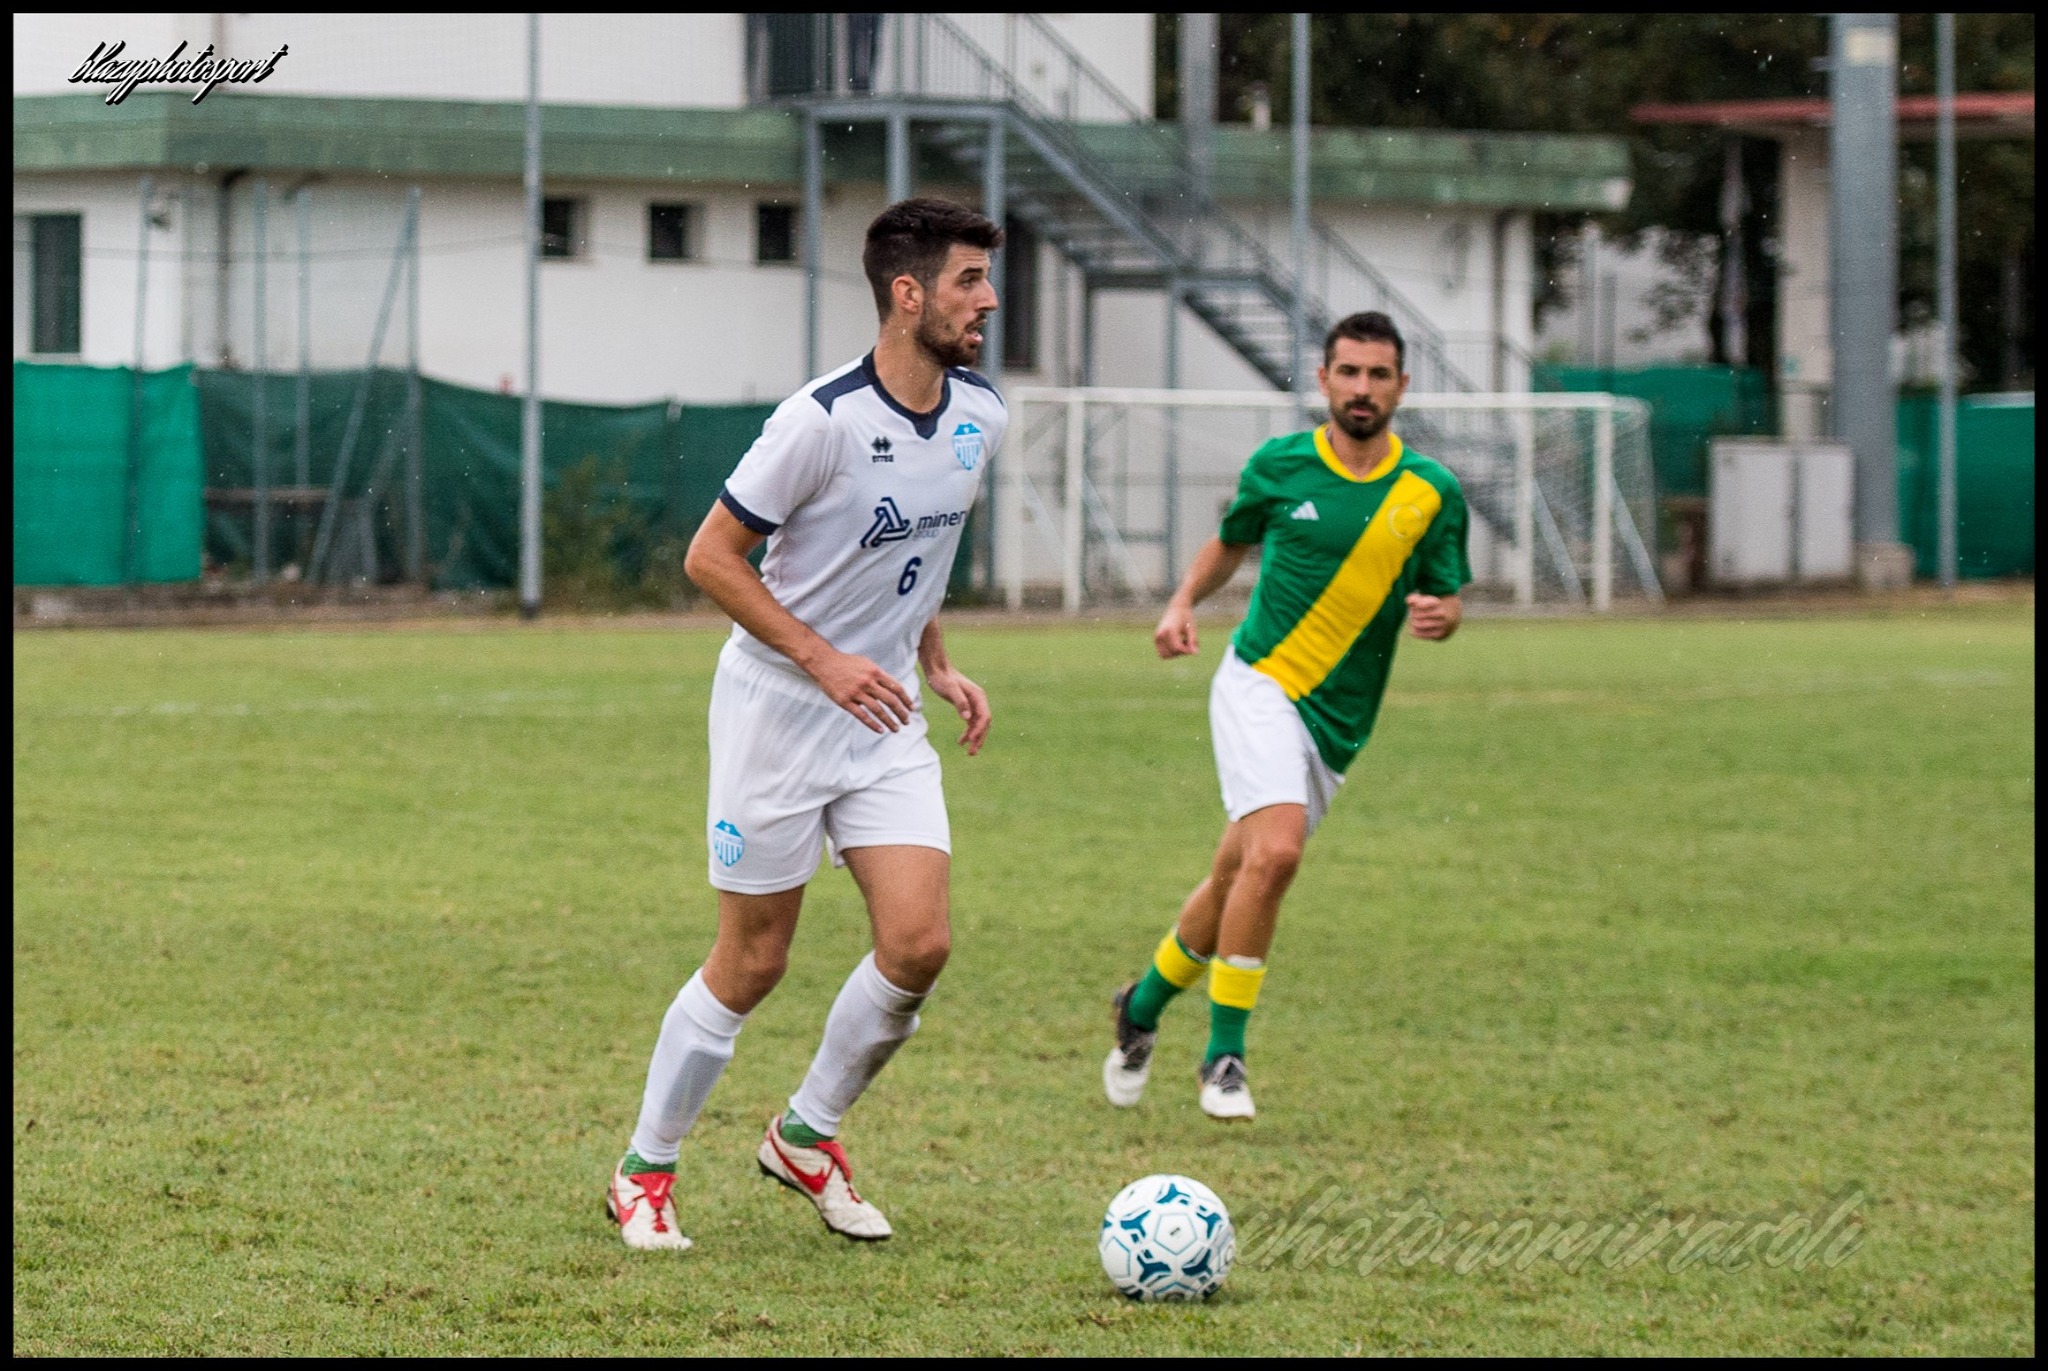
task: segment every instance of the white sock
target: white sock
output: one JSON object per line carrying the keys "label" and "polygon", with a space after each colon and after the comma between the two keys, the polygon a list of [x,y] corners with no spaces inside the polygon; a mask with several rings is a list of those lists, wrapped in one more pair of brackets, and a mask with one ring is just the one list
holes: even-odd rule
{"label": "white sock", "polygon": [[632,1150],[644,1161],[665,1165],[677,1161],[681,1139],[695,1122],[710,1093],[733,1054],[735,1040],[747,1017],[725,1007],[705,985],[701,967],[679,992],[666,1013],[650,1065],[639,1120],[631,1141]]}
{"label": "white sock", "polygon": [[926,995],[909,993],[885,979],[876,968],[872,951],[852,971],[830,1010],[821,1044],[798,1091],[789,1100],[789,1108],[809,1127],[828,1136],[835,1135],[844,1115],[919,1025],[918,1010]]}

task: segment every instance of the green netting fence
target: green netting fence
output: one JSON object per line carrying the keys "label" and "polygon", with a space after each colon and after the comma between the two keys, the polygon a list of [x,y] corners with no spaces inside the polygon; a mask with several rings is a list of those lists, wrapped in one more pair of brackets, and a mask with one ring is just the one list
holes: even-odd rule
{"label": "green netting fence", "polygon": [[[143,375],[139,431],[135,423],[135,374],[131,369],[49,365],[17,361],[14,366],[14,584],[88,586],[195,580],[201,571],[203,469],[198,396],[190,366]],[[128,515],[132,493],[134,516],[131,532]]]}
{"label": "green netting fence", "polygon": [[[421,532],[422,580],[435,589],[502,588],[517,581],[521,399],[389,370],[315,373],[308,380],[306,439],[299,439],[297,374],[273,374],[263,381],[273,574],[308,573],[324,512],[331,504],[322,579],[404,579],[416,509]],[[550,401],[543,404],[544,503],[549,547],[598,548],[613,585],[637,585],[658,560],[678,583],[682,550],[774,407],[769,404],[603,406]],[[16,363],[15,584],[121,584],[131,371]],[[205,561],[243,575],[254,566],[256,459],[255,376],[187,367],[145,376],[137,581],[195,580]],[[965,590],[983,532],[977,509],[949,584]],[[339,487],[333,481],[345,447],[349,452]]]}
{"label": "green netting fence", "polygon": [[1650,447],[1658,497],[1706,496],[1710,441],[1714,436],[1771,434],[1777,427],[1775,400],[1764,374],[1754,369],[1712,365],[1676,364],[1628,369],[1541,365],[1534,378],[1537,389],[1573,392],[1607,392],[1643,399],[1651,405]]}
{"label": "green netting fence", "polygon": [[[362,395],[362,419],[340,493],[344,502],[364,500],[375,478],[375,563],[388,579],[404,563],[410,442],[417,436],[426,579],[437,590],[511,586],[517,575],[521,399],[421,378],[417,423],[409,413],[410,376],[396,371],[315,374],[310,380],[307,486],[330,489],[352,409]],[[608,406],[543,402],[544,501],[560,490],[565,475],[591,463],[595,495],[620,502],[631,511],[630,536],[612,551],[631,576],[663,541],[686,542],[774,406],[770,405],[688,406],[669,403]],[[243,372],[201,371],[196,377],[209,489],[247,491],[255,482],[254,378]],[[270,377],[265,399],[269,480],[272,488],[299,485],[295,376]],[[207,518],[207,551],[215,561],[240,566],[252,561],[253,521],[245,500],[217,501]],[[273,567],[304,561],[317,528],[317,505],[275,515]],[[572,485],[579,494],[593,492],[592,481]]]}

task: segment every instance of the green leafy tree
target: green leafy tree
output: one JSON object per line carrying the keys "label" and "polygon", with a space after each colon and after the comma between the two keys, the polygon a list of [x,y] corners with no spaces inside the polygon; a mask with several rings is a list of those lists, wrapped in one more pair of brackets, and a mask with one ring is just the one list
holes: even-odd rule
{"label": "green leafy tree", "polygon": [[[1312,16],[1311,120],[1319,125],[1593,133],[1630,138],[1635,190],[1627,210],[1599,217],[1607,232],[1630,237],[1654,226],[1675,231],[1672,252],[1683,252],[1685,237],[1717,234],[1727,135],[1713,129],[1639,126],[1628,115],[1637,104],[1826,95],[1827,18],[1801,14],[1379,14],[1348,12]],[[1978,376],[2001,376],[2015,351],[2026,375],[2032,374],[2033,147],[2029,139],[1964,144],[1960,160],[1964,355]],[[1266,87],[1278,118],[1288,107],[1290,40],[1286,14],[1225,14],[1219,23],[1219,117],[1243,119],[1258,85]],[[1753,364],[1773,366],[1776,199],[1775,143],[1746,138],[1739,149],[1752,210],[1745,241]],[[2030,14],[1965,14],[1957,18],[1959,90],[2032,90],[2034,21]],[[1912,170],[1933,165],[1931,147],[1908,143],[1902,163],[1902,306],[1909,315],[1932,299],[1932,182]],[[1562,301],[1559,269],[1571,257],[1581,216],[1539,217],[1539,309]],[[1901,19],[1901,91],[1932,91],[1932,21],[1911,14]],[[1175,15],[1158,24],[1158,108],[1162,117],[1177,117]]]}

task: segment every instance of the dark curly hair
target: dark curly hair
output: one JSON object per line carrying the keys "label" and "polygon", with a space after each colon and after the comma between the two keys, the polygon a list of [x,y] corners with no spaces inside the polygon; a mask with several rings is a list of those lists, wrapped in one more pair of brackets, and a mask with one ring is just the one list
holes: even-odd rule
{"label": "dark curly hair", "polygon": [[934,198],[918,197],[897,202],[883,211],[867,228],[862,261],[881,318],[886,319],[892,307],[892,282],[899,276],[910,275],[930,290],[955,243],[995,252],[1004,243],[1003,229],[981,214],[958,204]]}

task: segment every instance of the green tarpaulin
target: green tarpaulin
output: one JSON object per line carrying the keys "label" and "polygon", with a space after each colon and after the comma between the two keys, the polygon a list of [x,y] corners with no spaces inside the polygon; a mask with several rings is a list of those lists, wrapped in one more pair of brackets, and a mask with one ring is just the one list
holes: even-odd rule
{"label": "green tarpaulin", "polygon": [[[600,406],[543,402],[543,477],[552,492],[569,469],[594,460],[601,486],[625,495],[651,542],[667,537],[687,540],[773,407],[762,404],[723,406]],[[436,589],[504,587],[517,580],[521,399],[425,379],[420,382],[421,493],[428,578]],[[402,565],[409,380],[403,372],[362,373],[322,373],[311,377],[309,485],[330,488],[353,404],[361,393],[364,412],[341,492],[346,500],[360,499],[373,477],[380,477],[375,527],[381,567]],[[246,489],[255,485],[254,379],[245,372],[201,371],[197,377],[209,488]],[[269,482],[274,487],[297,485],[294,418],[297,377],[285,374],[267,380]],[[245,505],[218,506],[208,520],[208,553],[223,563],[249,560],[252,521]],[[316,507],[280,524],[271,561],[280,567],[305,552],[318,513]],[[636,573],[648,547],[622,549]]]}
{"label": "green tarpaulin", "polygon": [[[1973,396],[1961,398],[1957,408],[1957,546],[1959,575],[1974,578],[2034,575],[2035,566],[2035,411],[2031,396]],[[1917,575],[1931,577],[1938,575],[1938,408],[1935,396],[1917,393],[1901,396],[1898,409],[1900,537],[1915,548]]]}
{"label": "green tarpaulin", "polygon": [[[143,376],[140,433],[134,427],[135,376],[130,369],[38,364],[18,361],[14,365],[14,581],[16,585],[112,585],[130,582],[172,582],[196,579],[201,572],[202,468],[198,396],[190,366]],[[132,545],[123,534],[132,486],[136,519]]]}
{"label": "green tarpaulin", "polygon": [[1651,408],[1650,442],[1657,497],[1706,495],[1709,443],[1713,436],[1769,434],[1775,428],[1775,408],[1763,374],[1752,369],[1724,366],[1676,364],[1623,370],[1586,367],[1543,366],[1537,369],[1536,389],[1575,392],[1607,392],[1646,400]]}
{"label": "green tarpaulin", "polygon": [[[307,439],[301,470],[296,373],[274,374],[264,380],[266,484],[272,493],[272,572],[307,563],[344,449],[349,451],[328,538],[328,571],[396,580],[406,562],[412,445],[417,442],[425,577],[434,589],[501,588],[517,581],[521,399],[421,378],[416,389],[406,372],[317,373],[309,378]],[[605,510],[612,561],[629,584],[665,544],[674,562],[773,409],[771,404],[610,406],[544,402],[543,473],[549,519],[563,517],[558,495],[565,473],[582,470],[574,491]],[[15,584],[116,584],[122,582],[122,527],[128,465],[132,372],[17,362],[15,377]],[[203,558],[244,572],[253,565],[256,378],[249,373],[181,368],[145,377],[136,580],[177,581],[198,578]],[[982,524],[977,509],[950,584],[964,590]]]}

